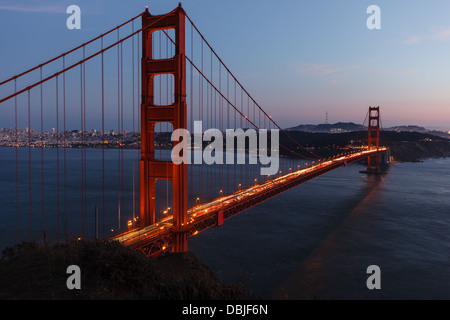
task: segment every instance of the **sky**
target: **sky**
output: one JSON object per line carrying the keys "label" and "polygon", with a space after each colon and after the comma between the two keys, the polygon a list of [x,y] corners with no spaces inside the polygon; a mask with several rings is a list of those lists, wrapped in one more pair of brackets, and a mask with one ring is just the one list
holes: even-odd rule
{"label": "sky", "polygon": [[[312,123],[324,123],[327,111],[329,123],[350,121],[362,124],[369,106],[380,106],[383,126],[413,125],[450,130],[450,0],[423,1],[409,0],[349,0],[343,1],[321,0],[310,1],[296,0],[182,0],[182,6],[231,71],[258,102],[283,127]],[[148,4],[151,14],[164,14],[175,8],[179,1],[165,0],[131,0],[127,1],[107,0],[84,1],[68,0],[0,0],[0,80],[10,77],[76,46],[100,34],[141,13]],[[81,10],[81,30],[69,30],[66,26],[67,15],[66,8],[70,5],[78,5]],[[380,7],[380,29],[370,30],[367,26],[367,9],[372,4]]]}

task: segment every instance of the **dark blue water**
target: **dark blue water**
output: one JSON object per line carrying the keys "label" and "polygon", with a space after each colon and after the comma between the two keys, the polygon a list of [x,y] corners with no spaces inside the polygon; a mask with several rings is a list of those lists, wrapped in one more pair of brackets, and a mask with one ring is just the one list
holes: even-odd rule
{"label": "dark blue water", "polygon": [[[450,159],[433,159],[418,163],[404,163],[391,166],[386,176],[369,176],[359,173],[361,166],[356,164],[336,170],[290,190],[225,222],[221,228],[206,231],[194,237],[190,244],[191,250],[223,279],[233,282],[241,282],[257,296],[279,299],[450,299]],[[367,269],[371,265],[378,265],[381,270],[381,290],[369,290],[366,285]]]}
{"label": "dark blue water", "polygon": [[[70,148],[20,148],[0,147],[0,202],[2,206],[0,213],[0,247],[3,248],[22,241],[60,241],[80,238],[95,239],[96,233],[100,239],[128,229],[128,223],[139,217],[139,150],[124,149]],[[232,192],[238,189],[240,183],[242,188],[254,184],[254,179],[262,181],[258,165],[193,165],[188,168],[188,207]],[[155,193],[156,202],[155,207],[156,218],[162,217],[167,208],[173,207],[171,200],[172,186],[169,181],[160,179],[156,182]],[[155,150],[156,160],[170,160],[170,150]],[[292,165],[292,160],[280,159],[280,169],[284,174]],[[302,160],[301,165],[306,165]]]}
{"label": "dark blue water", "polygon": [[[433,159],[418,163],[405,163],[393,165],[386,176],[369,176],[358,173],[363,167],[355,164],[335,170],[280,195],[227,221],[219,228],[211,228],[191,238],[189,248],[223,280],[242,283],[257,296],[266,298],[287,299],[450,299],[449,279],[450,265],[450,159]],[[0,148],[0,243],[2,248],[15,243],[16,238],[41,240],[44,229],[49,240],[63,240],[67,234],[74,239],[83,234],[83,213],[89,238],[94,236],[94,207],[102,208],[102,149],[87,149],[86,196],[83,201],[80,149],[66,149],[66,178],[64,174],[63,150],[59,152],[60,162],[57,168],[56,149],[44,149],[44,215],[42,215],[41,164],[41,149],[18,148],[19,164],[19,185],[16,193],[16,148]],[[126,227],[126,222],[133,217],[133,158],[135,162],[135,187],[138,191],[138,155],[130,150],[123,151],[123,182],[118,175],[119,155],[117,150],[105,150],[105,218],[99,210],[100,236],[120,226]],[[368,290],[366,286],[366,270],[369,265],[378,265],[381,270],[381,290]],[[32,206],[30,210],[29,150],[32,156],[31,169],[31,190]],[[135,193],[135,208],[138,208],[139,194]],[[118,192],[122,182],[123,186],[120,198]],[[121,210],[120,221],[118,214],[119,201]],[[58,198],[60,207],[55,208]]]}
{"label": "dark blue water", "polygon": [[[133,154],[129,149],[120,156],[118,150],[105,150],[104,157],[101,149],[86,149],[86,156],[84,162],[81,149],[65,149],[48,148],[44,149],[36,148],[12,148],[2,147],[0,151],[0,199],[2,206],[0,213],[0,247],[8,246],[20,241],[42,241],[44,230],[48,241],[60,241],[66,239],[75,239],[86,235],[91,238],[95,237],[95,210],[97,206],[98,220],[102,227],[98,227],[99,237],[107,236],[114,230],[126,226],[128,220],[133,218],[133,198],[136,202],[134,208],[138,208],[138,195],[133,197],[133,158],[135,162],[135,191],[139,186],[138,172],[139,166],[137,153]],[[123,178],[118,164],[125,163]],[[121,210],[120,218],[118,214],[119,203]],[[103,180],[103,157],[105,175]],[[103,213],[103,194],[105,200]]]}

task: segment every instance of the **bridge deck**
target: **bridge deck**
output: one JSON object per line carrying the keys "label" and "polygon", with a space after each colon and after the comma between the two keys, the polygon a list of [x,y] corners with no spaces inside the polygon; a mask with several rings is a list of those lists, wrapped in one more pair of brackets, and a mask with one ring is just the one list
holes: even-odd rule
{"label": "bridge deck", "polygon": [[179,230],[174,230],[172,220],[172,215],[167,216],[155,224],[140,228],[135,228],[113,236],[108,239],[113,240],[117,240],[123,244],[139,251],[148,256],[157,255],[173,245],[173,234],[176,232],[185,232],[192,236],[212,226],[219,226],[226,220],[285,191],[314,178],[349,163],[361,160],[377,153],[386,151],[386,148],[380,148],[377,150],[368,150],[322,162],[318,164],[289,173],[254,185],[248,188],[237,191],[233,193],[210,201],[188,209],[188,223]]}

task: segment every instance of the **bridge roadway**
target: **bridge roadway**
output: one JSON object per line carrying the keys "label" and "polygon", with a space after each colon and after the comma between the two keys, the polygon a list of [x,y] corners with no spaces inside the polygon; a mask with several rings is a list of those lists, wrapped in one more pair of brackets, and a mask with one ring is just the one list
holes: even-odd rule
{"label": "bridge roadway", "polygon": [[192,236],[210,227],[222,225],[225,220],[262,202],[298,185],[308,181],[316,177],[347,164],[358,161],[380,152],[385,152],[387,148],[380,148],[377,150],[366,150],[324,161],[312,166],[297,170],[275,178],[270,179],[247,188],[236,191],[232,194],[226,195],[188,209],[188,223],[178,230],[174,230],[172,223],[172,214],[160,219],[157,223],[145,227],[135,228],[126,231],[107,238],[110,240],[116,240],[125,245],[141,252],[147,256],[156,256],[163,252],[172,246],[175,232],[185,232]]}

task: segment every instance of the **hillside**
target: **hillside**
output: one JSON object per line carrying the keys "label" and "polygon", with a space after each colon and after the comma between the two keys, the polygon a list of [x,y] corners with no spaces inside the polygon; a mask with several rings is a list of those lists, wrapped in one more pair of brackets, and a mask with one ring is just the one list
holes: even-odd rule
{"label": "hillside", "polygon": [[405,132],[383,131],[380,138],[382,144],[388,146],[395,161],[406,162],[412,162],[419,161],[430,158],[450,157],[450,140],[445,138],[440,138],[434,135],[415,132]]}
{"label": "hillside", "polygon": [[364,126],[350,122],[340,122],[333,124],[325,124],[311,125],[313,124],[300,125],[293,127],[284,129],[287,131],[302,131],[316,133],[337,133],[355,131],[365,130],[366,128]]}
{"label": "hillside", "polygon": [[[299,125],[294,127],[286,128],[285,131],[301,131],[313,133],[341,133],[367,130],[367,127],[362,125],[351,122],[339,122],[332,124],[319,124],[315,125],[311,124]],[[450,139],[450,135],[448,131],[431,130],[420,126],[414,125],[407,125],[405,126],[396,126],[385,128],[383,128],[383,131],[408,132],[415,132],[434,135],[440,137]]]}
{"label": "hillside", "polygon": [[435,130],[426,129],[426,128],[414,125],[410,125],[406,126],[396,126],[385,129],[389,131],[404,132],[416,132],[434,135],[440,137],[446,138],[448,139],[450,138],[450,134],[448,132]]}
{"label": "hillside", "polygon": [[[450,139],[443,138],[433,135],[424,133],[412,132],[380,131],[380,144],[389,147],[393,156],[395,161],[404,162],[413,162],[422,160],[427,158],[446,157],[450,157]],[[348,145],[358,146],[367,145],[367,131],[351,132],[331,134],[332,133],[314,133],[298,131],[292,131],[288,134],[309,151],[322,157],[328,157],[334,154],[346,151]],[[298,148],[292,140],[283,134],[280,134],[280,143],[291,149],[296,149],[296,153],[306,156],[312,156],[309,152]],[[286,156],[294,156],[290,153],[281,148],[280,153]]]}
{"label": "hillside", "polygon": [[[0,264],[0,299],[46,299],[143,299],[162,300],[239,299],[243,297],[243,292],[240,287],[229,285],[220,281],[209,268],[189,252],[177,254],[170,254],[155,258],[147,258],[137,252],[123,246],[117,242],[100,242],[77,241],[53,246],[42,246],[32,243],[23,243],[14,247],[5,249]],[[81,290],[69,290],[66,285],[67,278],[71,276],[65,272],[69,265],[78,265],[81,270]]]}

